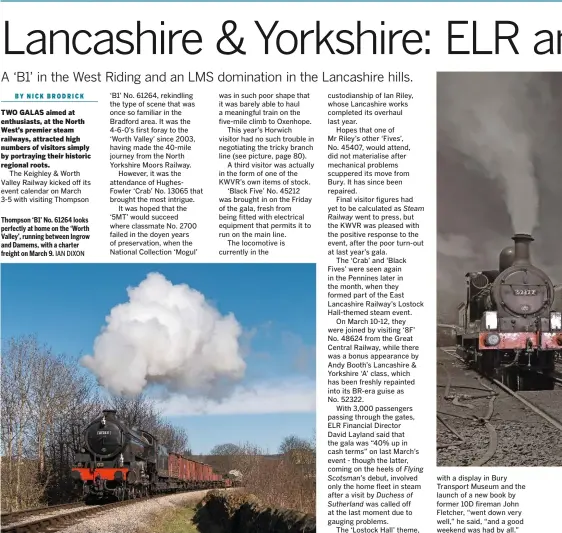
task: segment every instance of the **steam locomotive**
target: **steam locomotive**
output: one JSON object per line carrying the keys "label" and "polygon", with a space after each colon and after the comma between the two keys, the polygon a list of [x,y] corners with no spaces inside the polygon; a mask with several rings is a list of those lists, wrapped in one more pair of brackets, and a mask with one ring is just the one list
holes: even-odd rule
{"label": "steam locomotive", "polygon": [[232,486],[232,480],[214,472],[211,466],[187,458],[177,453],[170,452],[149,432],[136,428],[131,428],[123,421],[118,418],[115,410],[104,410],[102,415],[93,420],[83,432],[83,443],[81,449],[76,453],[71,475],[74,481],[76,489],[81,492],[85,501],[90,502],[105,499],[125,500],[149,495],[154,493],[193,489],[218,488],[226,488]]}
{"label": "steam locomotive", "polygon": [[517,234],[513,236],[514,246],[504,248],[499,255],[499,269],[466,273],[466,301],[458,306],[458,327],[456,331],[457,353],[481,372],[499,379],[513,390],[541,390],[554,388],[553,372],[556,360],[562,353],[562,313],[556,298],[556,291],[550,278],[540,269],[531,264],[530,244],[534,239],[528,234]]}

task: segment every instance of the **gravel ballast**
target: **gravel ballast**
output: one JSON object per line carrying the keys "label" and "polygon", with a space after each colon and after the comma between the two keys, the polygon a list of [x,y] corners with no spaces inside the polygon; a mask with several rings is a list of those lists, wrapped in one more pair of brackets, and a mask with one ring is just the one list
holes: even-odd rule
{"label": "gravel ballast", "polygon": [[[497,437],[497,447],[494,454],[483,466],[562,466],[562,445],[561,432],[527,407],[504,391],[486,381],[479,381],[477,373],[469,369],[460,361],[438,349],[437,358],[438,365],[437,378],[437,410],[444,421],[464,439],[463,443],[437,450],[437,466],[468,466],[486,455],[491,438],[488,426],[472,417],[485,417],[488,413],[491,398],[485,397],[474,398],[474,396],[486,396],[486,387],[490,387],[497,394],[494,401],[493,414],[489,421]],[[562,414],[562,391],[538,391],[532,393],[524,392],[520,394],[551,414]],[[437,444],[443,444],[459,442],[457,437],[439,421],[437,421]],[[452,400],[444,398],[445,386],[449,378],[451,385],[448,396],[457,396],[457,402],[471,407],[455,405]]]}
{"label": "gravel ballast", "polygon": [[192,492],[175,494],[144,501],[114,509],[83,519],[78,523],[60,530],[65,533],[135,533],[141,526],[147,522],[151,515],[156,514],[172,507],[181,506],[195,505],[207,494],[208,490],[203,490]]}
{"label": "gravel ballast", "polygon": [[1,524],[4,525],[9,525],[10,527],[22,525],[27,523],[46,518],[51,517],[59,516],[73,513],[77,511],[90,508],[90,506],[82,505],[84,506],[79,506],[68,509],[69,508],[64,509],[52,510],[46,509],[30,515],[22,517],[20,520],[15,521],[11,521],[7,524]]}

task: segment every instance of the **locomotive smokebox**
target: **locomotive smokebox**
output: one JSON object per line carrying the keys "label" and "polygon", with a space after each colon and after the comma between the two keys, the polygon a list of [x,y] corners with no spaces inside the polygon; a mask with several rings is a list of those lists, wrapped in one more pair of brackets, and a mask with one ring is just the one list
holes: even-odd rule
{"label": "locomotive smokebox", "polygon": [[515,234],[512,238],[515,243],[513,265],[531,265],[530,254],[530,243],[534,240],[532,236],[528,234]]}

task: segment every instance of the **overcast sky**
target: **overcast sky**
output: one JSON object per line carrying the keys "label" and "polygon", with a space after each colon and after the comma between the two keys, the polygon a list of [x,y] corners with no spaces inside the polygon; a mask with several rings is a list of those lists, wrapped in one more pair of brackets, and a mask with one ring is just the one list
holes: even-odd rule
{"label": "overcast sky", "polygon": [[437,136],[438,242],[438,307],[441,318],[455,319],[451,313],[464,297],[464,274],[471,270],[496,269],[500,250],[510,244],[514,232],[532,232],[535,239],[531,251],[533,262],[545,270],[555,283],[562,283],[562,75],[557,73],[444,73],[438,75],[437,110],[438,132]]}

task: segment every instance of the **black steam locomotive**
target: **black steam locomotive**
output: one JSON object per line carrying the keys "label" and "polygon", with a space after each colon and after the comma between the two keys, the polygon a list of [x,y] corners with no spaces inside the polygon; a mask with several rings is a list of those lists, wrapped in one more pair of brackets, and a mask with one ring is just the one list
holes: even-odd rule
{"label": "black steam locomotive", "polygon": [[187,458],[178,453],[170,452],[149,432],[136,428],[131,428],[116,416],[116,410],[105,410],[102,415],[94,419],[84,431],[82,448],[75,454],[75,462],[71,474],[76,486],[86,501],[94,501],[111,498],[121,500],[147,496],[154,493],[193,489],[216,488],[226,488],[232,486],[232,481],[214,472],[211,466]]}
{"label": "black steam locomotive", "polygon": [[499,269],[467,273],[466,278],[467,287],[466,300],[458,307],[457,353],[483,373],[497,378],[513,390],[541,390],[554,388],[553,372],[556,360],[562,352],[562,313],[555,303],[555,289],[551,280],[543,271],[532,265],[530,257],[530,244],[534,239],[528,234],[516,234],[513,238],[515,246],[502,249],[499,258]]}

